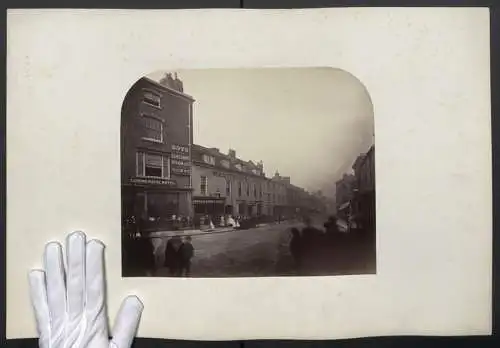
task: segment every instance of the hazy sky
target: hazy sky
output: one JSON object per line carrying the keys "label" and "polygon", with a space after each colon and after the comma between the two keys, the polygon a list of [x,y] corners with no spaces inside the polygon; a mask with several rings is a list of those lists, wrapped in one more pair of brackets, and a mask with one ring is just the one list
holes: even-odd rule
{"label": "hazy sky", "polygon": [[[208,147],[215,147],[226,153],[229,148],[235,149],[238,157],[244,160],[263,161],[266,175],[271,176],[278,170],[281,175],[290,176],[292,183],[310,190],[322,189],[327,196],[333,195],[336,180],[349,169],[359,153],[366,152],[373,143],[373,111],[369,96],[360,82],[349,74],[341,70],[329,68],[282,68],[278,69],[217,69],[178,71],[178,76],[184,83],[184,91],[195,98],[194,109],[194,143]],[[158,71],[147,76],[159,81],[165,71]]]}

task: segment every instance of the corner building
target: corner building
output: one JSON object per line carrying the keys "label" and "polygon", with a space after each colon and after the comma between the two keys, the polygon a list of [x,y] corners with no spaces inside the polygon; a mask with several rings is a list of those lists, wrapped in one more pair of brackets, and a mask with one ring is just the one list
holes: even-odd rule
{"label": "corner building", "polygon": [[146,77],[142,78],[134,84],[126,95],[122,108],[121,133],[121,175],[122,197],[122,219],[134,217],[136,221],[140,221],[142,229],[151,231],[164,229],[170,226],[173,216],[192,216],[191,148],[192,140],[192,107],[194,99],[183,91],[182,81],[167,73],[161,84]]}

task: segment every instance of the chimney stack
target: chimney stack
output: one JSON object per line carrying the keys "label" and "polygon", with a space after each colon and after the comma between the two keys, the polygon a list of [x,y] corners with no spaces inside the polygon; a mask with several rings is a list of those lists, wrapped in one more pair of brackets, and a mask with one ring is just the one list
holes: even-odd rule
{"label": "chimney stack", "polygon": [[170,73],[166,73],[163,78],[159,81],[159,83],[168,87],[174,89],[178,91],[183,92],[183,85],[182,81],[178,78],[177,72],[174,72],[174,74]]}
{"label": "chimney stack", "polygon": [[233,149],[229,149],[228,154],[228,156],[232,158],[232,159],[236,159],[236,151]]}

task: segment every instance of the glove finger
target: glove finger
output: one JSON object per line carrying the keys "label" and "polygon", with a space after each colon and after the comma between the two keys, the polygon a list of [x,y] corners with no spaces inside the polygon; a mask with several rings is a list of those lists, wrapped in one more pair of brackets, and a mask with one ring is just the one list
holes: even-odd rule
{"label": "glove finger", "polygon": [[79,333],[77,328],[82,318],[84,312],[85,298],[85,270],[86,236],[83,232],[74,232],[69,235],[66,240],[66,261],[67,266],[66,277],[66,286],[67,308],[68,317],[67,328],[68,337],[66,342],[71,346],[77,341]]}
{"label": "glove finger", "polygon": [[54,344],[63,338],[64,330],[64,322],[66,314],[66,295],[65,278],[61,244],[56,242],[47,243],[45,250],[44,258],[46,279],[47,297],[51,323],[51,340]]}
{"label": "glove finger", "polygon": [[137,331],[141,315],[144,307],[141,301],[135,296],[128,296],[123,302],[116,318],[112,333],[113,335],[110,345],[113,348],[129,348],[131,345]]}
{"label": "glove finger", "polygon": [[85,285],[86,289],[86,311],[88,327],[89,330],[93,331],[93,334],[103,337],[108,340],[107,320],[105,308],[105,288],[104,265],[104,246],[101,241],[92,240],[87,243],[85,260],[86,264],[85,268],[86,276],[86,281]]}
{"label": "glove finger", "polygon": [[86,237],[84,233],[80,232],[74,232],[69,235],[66,240],[67,277],[66,282],[68,309],[68,313],[70,321],[82,315],[85,302],[85,269]]}
{"label": "glove finger", "polygon": [[35,316],[39,338],[39,348],[48,348],[50,339],[50,319],[46,288],[45,273],[40,270],[32,270],[29,274],[30,295],[35,314]]}

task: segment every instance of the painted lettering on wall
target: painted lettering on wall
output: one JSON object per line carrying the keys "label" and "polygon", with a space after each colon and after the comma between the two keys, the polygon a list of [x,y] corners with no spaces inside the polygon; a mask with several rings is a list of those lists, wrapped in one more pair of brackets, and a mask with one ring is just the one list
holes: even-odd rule
{"label": "painted lettering on wall", "polygon": [[174,175],[191,176],[191,162],[189,150],[189,147],[184,145],[172,144],[171,148],[172,150],[170,164],[171,162],[171,173]]}
{"label": "painted lettering on wall", "polygon": [[130,179],[130,182],[134,184],[154,184],[161,185],[176,186],[177,184],[175,180],[170,179],[166,178],[146,177],[135,177]]}

